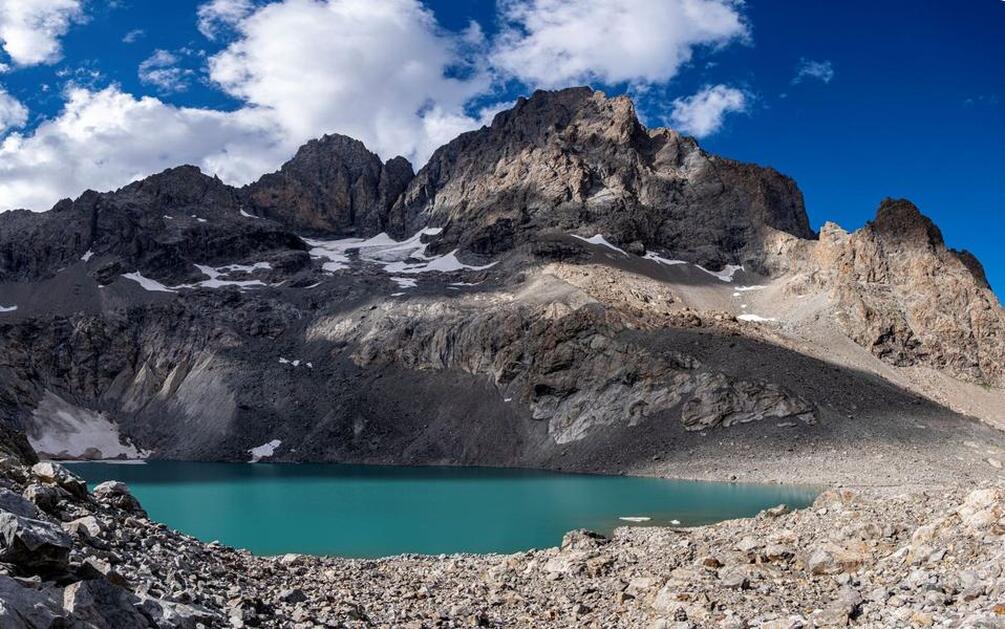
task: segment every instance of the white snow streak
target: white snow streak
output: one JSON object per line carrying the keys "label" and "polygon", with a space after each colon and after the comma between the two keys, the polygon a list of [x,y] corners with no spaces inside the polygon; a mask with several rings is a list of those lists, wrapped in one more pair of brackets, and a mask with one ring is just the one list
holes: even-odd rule
{"label": "white snow streak", "polygon": [[775,322],[778,320],[775,318],[769,318],[754,314],[742,314],[737,317],[738,320],[749,322],[765,323],[768,322]]}
{"label": "white snow streak", "polygon": [[593,237],[587,238],[573,234],[569,234],[573,237],[591,244],[603,246],[618,252],[626,256],[630,256],[628,253],[607,241],[602,234],[597,234]]}
{"label": "white snow streak", "polygon": [[177,292],[176,289],[167,286],[155,280],[145,277],[137,271],[132,273],[123,274],[122,277],[126,278],[138,283],[143,289],[152,292],[164,292],[173,293]]}

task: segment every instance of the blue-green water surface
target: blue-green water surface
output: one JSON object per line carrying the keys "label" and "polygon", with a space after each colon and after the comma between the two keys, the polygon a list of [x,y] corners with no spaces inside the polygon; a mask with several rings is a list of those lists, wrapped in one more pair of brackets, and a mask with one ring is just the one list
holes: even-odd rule
{"label": "blue-green water surface", "polygon": [[152,518],[205,541],[215,540],[263,555],[293,552],[358,557],[377,557],[404,553],[511,552],[557,545],[566,531],[582,527],[605,533],[628,523],[620,517],[649,517],[648,525],[694,525],[753,515],[762,509],[783,503],[796,508],[810,504],[818,490],[806,487],[695,482],[634,477],[567,474],[507,469],[290,464],[226,464],[153,461],[139,465],[80,463],[72,467],[92,485],[107,480],[126,481]]}

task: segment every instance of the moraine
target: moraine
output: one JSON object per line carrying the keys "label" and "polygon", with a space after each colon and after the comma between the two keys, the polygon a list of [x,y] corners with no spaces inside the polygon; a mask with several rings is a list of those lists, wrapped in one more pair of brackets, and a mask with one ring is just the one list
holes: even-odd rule
{"label": "moraine", "polygon": [[93,485],[110,479],[125,481],[154,519],[205,541],[215,540],[264,555],[293,552],[354,557],[372,557],[411,553],[506,553],[557,545],[567,531],[581,527],[609,533],[616,527],[630,525],[696,525],[752,515],[781,503],[800,508],[812,502],[818,491],[808,487],[697,482],[621,476],[602,476],[481,468],[263,464],[255,465],[153,461],[139,465],[82,462],[71,467]]}

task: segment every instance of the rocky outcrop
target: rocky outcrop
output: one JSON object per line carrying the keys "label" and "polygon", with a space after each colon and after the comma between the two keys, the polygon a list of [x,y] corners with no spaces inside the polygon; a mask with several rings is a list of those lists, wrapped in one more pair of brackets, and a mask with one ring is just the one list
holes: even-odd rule
{"label": "rocky outcrop", "polygon": [[305,250],[306,246],[299,238],[276,223],[242,215],[240,197],[236,190],[190,166],[168,170],[109,193],[86,192],[75,200],[63,200],[46,213],[12,212],[0,214],[0,283],[14,281],[33,281],[49,277],[70,266],[84,262],[91,277],[104,285],[124,273],[137,271],[145,276],[171,283],[205,278],[194,265],[266,254],[276,251]]}
{"label": "rocky outcrop", "polygon": [[343,235],[372,236],[385,230],[389,209],[414,175],[410,162],[399,156],[384,164],[360,142],[342,135],[326,135],[320,139],[311,141],[299,149],[295,157],[282,166],[281,170],[263,177],[243,190],[249,209],[255,214],[274,219],[297,229],[330,232]]}
{"label": "rocky outcrop", "polygon": [[1005,387],[1005,313],[988,285],[981,266],[971,254],[948,249],[938,228],[909,201],[888,199],[881,204],[874,220],[851,235],[833,224],[825,224],[815,251],[819,282],[830,291],[840,323],[851,338],[887,362],[897,365],[925,364],[975,382]]}
{"label": "rocky outcrop", "polygon": [[591,235],[601,232],[621,245],[670,251],[673,256],[719,269],[727,263],[760,264],[763,254],[760,245],[760,230],[771,227],[804,238],[812,237],[800,193],[792,181],[772,170],[717,158],[702,151],[693,140],[668,129],[647,130],[639,122],[628,97],[609,98],[588,88],[575,88],[553,92],[540,91],[497,116],[490,127],[464,134],[436,151],[396,203],[390,222],[395,234],[406,235],[427,224],[442,225],[446,230],[442,247],[455,247],[489,255],[505,251],[539,230],[550,228]]}
{"label": "rocky outcrop", "polygon": [[686,430],[697,431],[770,418],[795,418],[813,424],[816,418],[813,405],[767,382],[735,379],[701,364],[695,357],[680,351],[658,352],[621,334],[639,324],[620,312],[594,302],[575,307],[555,301],[544,308],[507,304],[481,313],[440,304],[414,307],[403,313],[389,307],[368,311],[364,316],[321,321],[309,332],[309,336],[355,347],[353,358],[363,366],[395,364],[415,370],[455,369],[490,377],[502,396],[527,404],[534,420],[547,422],[549,435],[559,445],[580,440],[609,425],[636,426],[655,414],[675,410]]}

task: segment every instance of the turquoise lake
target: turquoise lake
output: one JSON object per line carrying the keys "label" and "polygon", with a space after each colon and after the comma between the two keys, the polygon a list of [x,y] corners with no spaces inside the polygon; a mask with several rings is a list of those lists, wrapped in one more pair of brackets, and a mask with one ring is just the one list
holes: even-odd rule
{"label": "turquoise lake", "polygon": [[222,464],[151,461],[145,464],[78,463],[71,466],[93,486],[108,479],[125,481],[152,518],[205,541],[217,541],[264,555],[292,552],[357,557],[377,557],[404,553],[511,552],[557,545],[568,530],[586,528],[605,533],[630,523],[620,517],[649,517],[645,525],[693,525],[755,515],[760,510],[783,503],[795,508],[807,506],[817,495],[817,489],[791,486],[711,483],[617,476],[601,476],[480,468],[359,466],[351,465]]}

